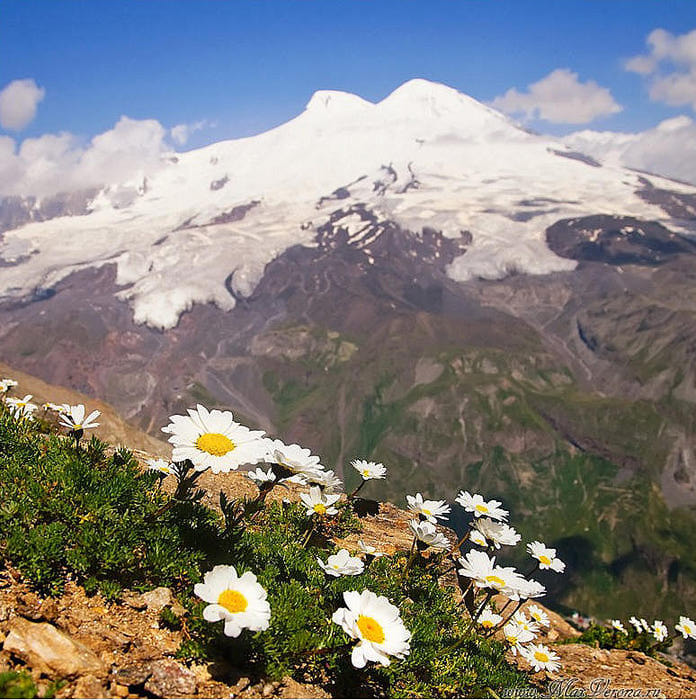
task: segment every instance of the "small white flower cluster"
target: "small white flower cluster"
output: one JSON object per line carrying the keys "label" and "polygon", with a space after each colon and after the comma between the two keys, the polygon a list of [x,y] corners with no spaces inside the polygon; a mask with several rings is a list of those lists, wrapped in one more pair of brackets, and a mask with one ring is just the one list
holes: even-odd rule
{"label": "small white flower cluster", "polygon": [[[188,409],[188,416],[174,415],[163,429],[172,445],[172,463],[165,460],[150,460],[147,467],[164,475],[177,474],[175,464],[188,460],[198,473],[209,469],[216,474],[237,470],[242,465],[270,464],[267,470],[257,467],[245,474],[264,493],[278,483],[290,482],[308,486],[308,492],[299,494],[307,515],[321,519],[337,515],[342,483],[333,470],[326,469],[311,451],[296,444],[287,445],[280,440],[267,438],[263,431],[253,431],[237,422],[230,411],[210,410],[199,404],[195,409]],[[356,643],[350,656],[354,665],[361,669],[369,660],[388,666],[391,656],[403,659],[409,652],[410,634],[401,620],[398,609],[385,598],[368,590],[344,592],[343,597],[347,607],[336,610],[332,618]],[[204,618],[212,622],[224,619],[224,634],[235,637],[244,629],[259,631],[269,628],[271,616],[266,590],[258,583],[255,573],[247,572],[239,576],[234,566],[221,565],[206,574],[203,583],[196,584],[194,592],[209,604],[203,611]],[[329,577],[356,576],[364,571],[365,563],[344,548],[324,560],[317,558],[318,565]],[[351,464],[362,477],[361,486],[369,480],[386,478],[386,468],[379,463],[356,460]],[[359,540],[360,551],[366,556],[376,558],[384,555],[373,546]]]}
{"label": "small white flower cluster", "polygon": [[[655,620],[651,626],[645,618],[638,618],[634,616],[629,618],[630,625],[635,629],[635,637],[643,634],[651,636],[659,643],[666,641],[669,637],[669,630],[666,624],[661,620]],[[675,630],[685,639],[689,638],[696,641],[696,623],[690,618],[682,615],[679,619],[679,623],[675,625]],[[613,619],[609,621],[609,627],[627,636],[632,636],[629,631],[620,619]]]}
{"label": "small white flower cluster", "polygon": [[[46,412],[50,411],[57,414],[60,426],[67,427],[73,436],[79,432],[80,437],[84,430],[99,427],[96,419],[101,413],[97,409],[86,416],[86,410],[83,404],[72,405],[66,404],[58,404],[51,402],[46,402],[40,407]],[[28,394],[21,398],[9,397],[8,394],[14,387],[18,386],[18,382],[9,378],[2,378],[0,382],[0,394],[5,405],[14,417],[27,419],[32,418],[38,409],[38,405],[32,402],[33,395]]]}
{"label": "small white flower cluster", "polygon": [[[533,604],[528,607],[529,618],[519,608],[525,600],[543,596],[547,590],[543,584],[518,572],[515,568],[502,566],[496,563],[496,557],[476,549],[472,549],[457,559],[460,566],[457,571],[459,576],[469,581],[466,590],[480,591],[485,600],[473,615],[474,621],[484,629],[488,635],[502,629],[503,636],[513,655],[520,654],[535,671],[544,670],[554,672],[560,668],[559,656],[545,645],[534,642],[540,629],[549,625],[548,615],[539,607]],[[486,500],[482,495],[461,491],[455,501],[474,516],[468,530],[458,544],[462,544],[467,540],[472,544],[488,550],[497,550],[504,546],[516,546],[522,537],[506,522],[509,513],[498,500]],[[541,542],[535,541],[528,544],[526,548],[536,563],[530,572],[548,569],[559,573],[564,571],[565,565],[554,550]],[[488,601],[496,594],[500,594],[517,603],[514,611],[506,618],[488,608]]]}
{"label": "small white flower cluster", "polygon": [[[31,418],[39,407],[34,403],[32,403],[33,395],[27,394],[22,398],[8,397],[4,398],[4,403],[12,415],[16,418]],[[10,380],[4,379],[3,382],[14,381]],[[2,393],[7,394],[7,388]],[[15,383],[11,386],[16,386],[16,381]]]}

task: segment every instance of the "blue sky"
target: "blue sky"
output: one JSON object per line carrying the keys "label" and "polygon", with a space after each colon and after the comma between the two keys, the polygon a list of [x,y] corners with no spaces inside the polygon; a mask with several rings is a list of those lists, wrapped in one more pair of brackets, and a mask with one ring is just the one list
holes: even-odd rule
{"label": "blue sky", "polygon": [[[185,147],[259,132],[299,114],[315,89],[345,89],[371,100],[381,99],[401,83],[416,76],[443,82],[486,102],[514,87],[521,91],[560,67],[575,72],[580,82],[591,80],[609,91],[623,111],[592,120],[587,127],[614,130],[643,130],[680,113],[693,117],[693,105],[671,106],[650,97],[647,77],[625,69],[624,60],[646,51],[646,36],[659,27],[677,36],[696,28],[696,3],[691,0],[533,1],[353,0],[186,0],[114,0],[105,3],[100,0],[4,0],[0,6],[0,88],[16,79],[33,79],[45,92],[34,119],[22,129],[0,131],[17,139],[65,130],[85,139],[111,128],[122,114],[135,119],[154,118],[167,127],[207,119],[208,126],[193,134]],[[540,131],[560,134],[586,127],[531,119],[528,124]]]}

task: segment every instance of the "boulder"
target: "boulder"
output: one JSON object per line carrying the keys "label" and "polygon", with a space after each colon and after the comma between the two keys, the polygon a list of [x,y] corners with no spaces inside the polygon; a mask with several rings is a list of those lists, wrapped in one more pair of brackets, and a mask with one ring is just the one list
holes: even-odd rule
{"label": "boulder", "polygon": [[21,659],[34,668],[49,676],[61,679],[90,675],[97,677],[106,675],[107,670],[104,664],[91,649],[62,632],[49,623],[36,623],[17,616],[10,621],[8,634],[4,642],[3,649]]}

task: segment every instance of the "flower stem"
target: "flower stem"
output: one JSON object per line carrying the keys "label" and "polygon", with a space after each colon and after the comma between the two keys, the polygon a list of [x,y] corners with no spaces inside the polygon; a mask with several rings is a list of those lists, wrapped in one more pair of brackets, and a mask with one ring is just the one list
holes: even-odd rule
{"label": "flower stem", "polygon": [[520,608],[523,605],[524,601],[520,599],[517,603],[512,613],[498,626],[502,627],[510,621],[510,620],[516,613]]}
{"label": "flower stem", "polygon": [[363,479],[356,489],[350,494],[347,497],[347,501],[349,501],[353,500],[358,493],[363,487],[367,482]]}
{"label": "flower stem", "polygon": [[470,632],[476,622],[482,613],[484,609],[494,594],[496,592],[491,588],[486,594],[485,598],[474,615],[471,619],[466,631],[467,633]]}
{"label": "flower stem", "polygon": [[308,529],[305,537],[302,543],[301,547],[304,548],[306,547],[310,539],[313,532],[314,532],[315,526],[313,523]]}
{"label": "flower stem", "polygon": [[469,537],[471,530],[471,526],[468,531],[460,538],[454,546],[450,553],[450,554],[454,555],[454,554],[459,551],[462,545]]}
{"label": "flower stem", "polygon": [[413,561],[416,545],[417,539],[418,538],[414,537],[409,554],[409,557],[403,571],[401,581],[401,585],[403,586],[409,569]]}

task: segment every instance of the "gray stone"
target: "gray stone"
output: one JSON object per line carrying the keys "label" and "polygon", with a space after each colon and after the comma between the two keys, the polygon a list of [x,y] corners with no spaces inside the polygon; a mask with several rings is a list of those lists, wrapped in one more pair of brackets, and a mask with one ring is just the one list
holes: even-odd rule
{"label": "gray stone", "polygon": [[195,674],[190,670],[172,659],[162,659],[151,663],[151,675],[145,684],[144,689],[157,697],[190,697],[195,694],[197,687]]}
{"label": "gray stone", "polygon": [[17,617],[10,621],[8,634],[3,647],[5,651],[18,657],[34,668],[50,676],[58,678],[72,678],[85,675],[104,676],[107,670],[104,664],[90,648],[68,636],[49,623],[36,623]]}

